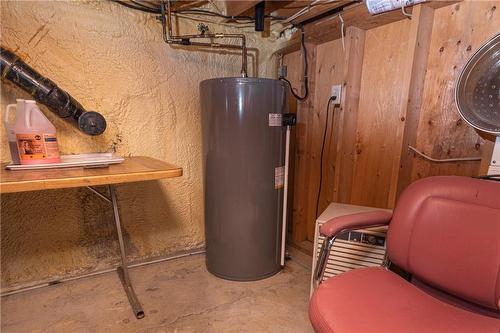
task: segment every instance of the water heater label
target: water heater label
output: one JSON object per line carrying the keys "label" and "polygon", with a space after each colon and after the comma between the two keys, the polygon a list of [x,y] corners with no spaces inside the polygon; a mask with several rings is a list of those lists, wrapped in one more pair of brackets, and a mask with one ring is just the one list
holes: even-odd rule
{"label": "water heater label", "polygon": [[269,125],[270,127],[281,126],[283,125],[282,116],[282,114],[280,113],[270,113],[269,116]]}
{"label": "water heater label", "polygon": [[284,184],[285,167],[283,166],[279,167],[276,167],[275,170],[275,189],[283,188]]}

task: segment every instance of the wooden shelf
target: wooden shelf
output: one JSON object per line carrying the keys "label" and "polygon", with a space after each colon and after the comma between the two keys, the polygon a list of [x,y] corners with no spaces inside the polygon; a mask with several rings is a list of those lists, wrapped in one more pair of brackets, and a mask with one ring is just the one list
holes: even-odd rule
{"label": "wooden shelf", "polygon": [[182,168],[173,165],[153,158],[140,156],[125,158],[124,162],[107,167],[99,168],[76,168],[56,169],[34,170],[22,170],[13,171],[5,169],[6,164],[2,164],[2,168],[0,176],[0,193],[5,193],[67,188],[102,185],[143,181],[162,179],[182,176]]}

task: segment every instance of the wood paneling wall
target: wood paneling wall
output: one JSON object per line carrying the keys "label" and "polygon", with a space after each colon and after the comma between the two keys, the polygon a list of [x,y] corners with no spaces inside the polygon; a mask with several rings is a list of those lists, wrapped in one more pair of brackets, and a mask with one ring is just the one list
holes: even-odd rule
{"label": "wood paneling wall", "polygon": [[[320,158],[323,133],[327,125],[327,132],[323,162],[322,188],[319,198],[319,214],[331,201],[387,208],[393,207],[400,193],[411,181],[433,175],[478,175],[481,162],[471,162],[435,164],[422,159],[409,151],[407,145],[413,145],[435,158],[482,156],[489,160],[490,145],[461,120],[454,102],[454,87],[458,76],[466,61],[478,47],[500,29],[499,1],[466,1],[437,9],[423,5],[414,7],[412,20],[399,21],[368,30],[351,27],[346,28],[345,50],[340,39],[317,45],[309,44],[310,64],[309,73],[311,94],[308,100],[297,104],[298,121],[294,141],[295,152],[292,227],[292,242],[303,248],[311,248],[303,245],[313,241],[320,174]],[[287,54],[284,59],[294,86],[301,87],[301,51]],[[340,106],[330,110],[329,120],[326,124],[326,106],[333,84],[343,84],[343,98]]]}
{"label": "wood paneling wall", "polygon": [[[469,1],[442,8],[436,11],[432,34],[420,119],[418,127],[417,148],[435,158],[449,158],[465,156],[480,156],[484,145],[484,140],[468,125],[461,118],[455,107],[454,96],[454,88],[459,75],[468,58],[488,39],[500,31],[500,1]],[[480,162],[471,162],[436,164],[417,158],[413,158],[412,180],[433,175],[451,174],[458,175],[474,175],[479,173]]]}
{"label": "wood paneling wall", "polygon": [[394,159],[399,153],[404,124],[403,108],[407,73],[412,71],[408,61],[414,41],[409,38],[411,24],[416,20],[403,20],[367,31],[366,38],[359,105],[356,144],[356,155],[350,203],[364,205],[369,202],[371,206],[384,208],[388,206],[388,200],[393,169]]}

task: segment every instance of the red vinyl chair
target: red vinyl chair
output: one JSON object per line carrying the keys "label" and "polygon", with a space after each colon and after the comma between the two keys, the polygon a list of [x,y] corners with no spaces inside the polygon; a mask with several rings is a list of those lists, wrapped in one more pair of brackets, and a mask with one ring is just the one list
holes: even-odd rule
{"label": "red vinyl chair", "polygon": [[453,176],[425,178],[410,185],[403,193],[393,213],[378,211],[337,217],[321,226],[320,233],[327,238],[320,254],[314,275],[316,281],[322,280],[326,260],[336,235],[343,231],[378,225],[388,225],[387,254],[391,263],[408,273],[410,277],[406,279],[384,267],[376,267],[357,269],[329,278],[318,286],[310,299],[309,318],[316,332],[364,332],[437,332],[463,332],[500,333],[500,182]]}

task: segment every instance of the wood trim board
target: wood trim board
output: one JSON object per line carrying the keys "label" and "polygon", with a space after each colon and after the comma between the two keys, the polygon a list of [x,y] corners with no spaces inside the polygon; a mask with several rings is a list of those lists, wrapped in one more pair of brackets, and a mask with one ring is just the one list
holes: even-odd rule
{"label": "wood trim board", "polygon": [[14,171],[5,169],[5,164],[2,164],[0,176],[0,193],[7,193],[79,187],[135,182],[162,179],[182,176],[183,170],[179,167],[150,157],[139,156],[135,157],[126,157],[123,163],[100,168],[78,168],[56,169],[32,170],[20,170]]}

